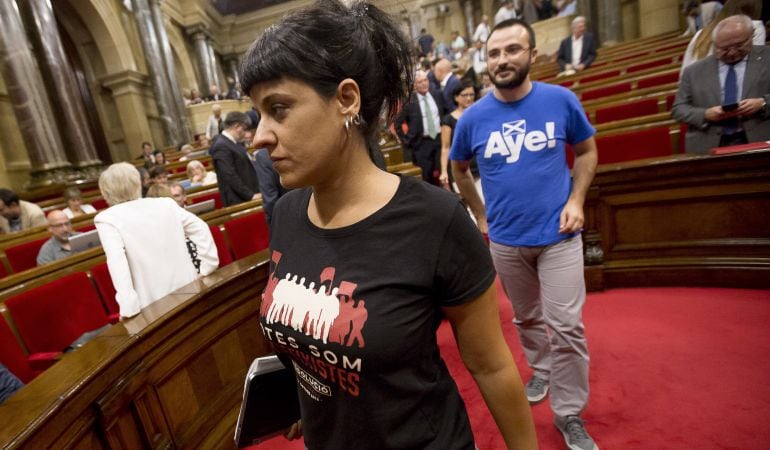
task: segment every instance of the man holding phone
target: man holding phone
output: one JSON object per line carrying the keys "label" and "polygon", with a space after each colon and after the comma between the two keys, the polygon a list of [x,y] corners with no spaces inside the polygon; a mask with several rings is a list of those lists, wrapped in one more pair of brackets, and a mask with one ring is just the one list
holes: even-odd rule
{"label": "man holding phone", "polygon": [[770,140],[770,112],[767,104],[770,99],[770,49],[764,46],[752,46],[753,27],[750,17],[742,15],[735,15],[724,19],[715,27],[714,54],[686,68],[683,74],[672,112],[674,118],[689,125],[686,137],[686,152],[691,153],[707,153],[711,148]]}

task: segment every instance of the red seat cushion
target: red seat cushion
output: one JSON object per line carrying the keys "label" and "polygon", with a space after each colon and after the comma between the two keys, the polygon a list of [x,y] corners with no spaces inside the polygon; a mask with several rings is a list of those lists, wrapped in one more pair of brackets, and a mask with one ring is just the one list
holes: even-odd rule
{"label": "red seat cushion", "polygon": [[216,246],[217,248],[219,260],[219,267],[223,267],[233,262],[233,258],[230,249],[227,244],[226,239],[224,234],[218,225],[209,225],[210,230]]}
{"label": "red seat cushion", "polygon": [[596,120],[596,124],[654,114],[658,113],[658,103],[656,98],[650,98],[621,104],[613,106],[597,109],[595,113]]}
{"label": "red seat cushion", "polygon": [[658,127],[650,129],[624,133],[615,135],[596,137],[599,164],[615,163],[654,157],[669,156],[674,153],[668,127]]}
{"label": "red seat cushion", "polygon": [[224,227],[226,231],[236,259],[240,259],[269,247],[269,231],[264,212],[260,211],[242,217],[230,220],[224,223]]}
{"label": "red seat cushion", "polygon": [[215,204],[215,209],[219,209],[223,207],[223,204],[221,199],[221,195],[219,191],[209,193],[189,198],[192,204],[203,202],[208,200],[213,199]]}
{"label": "red seat cushion", "polygon": [[627,82],[584,91],[581,95],[581,100],[584,101],[603,97],[625,92],[631,91],[631,83]]}
{"label": "red seat cushion", "polygon": [[12,270],[16,273],[33,268],[37,266],[37,256],[42,246],[50,237],[47,237],[23,243],[6,249],[5,253]]}
{"label": "red seat cushion", "polygon": [[675,72],[665,73],[663,74],[651,76],[640,79],[637,83],[639,89],[663,85],[679,81],[679,72],[677,71]]}
{"label": "red seat cushion", "polygon": [[29,352],[28,360],[37,362],[41,360],[52,363],[56,356],[85,332],[95,330],[109,323],[96,291],[85,272],[78,272],[32,289],[7,299],[5,303],[19,333]]}
{"label": "red seat cushion", "polygon": [[112,323],[116,314],[119,318],[119,306],[116,300],[116,292],[108,268],[107,263],[104,262],[91,267],[90,271],[92,278],[96,285],[97,289],[102,301],[102,304]]}
{"label": "red seat cushion", "polygon": [[581,84],[604,79],[620,75],[620,70],[612,70],[610,71],[604,72],[596,74],[585,76],[580,78]]}
{"label": "red seat cushion", "polygon": [[26,384],[34,378],[35,374],[29,364],[26,356],[22,348],[4,318],[0,315],[0,362],[5,366],[18,378]]}
{"label": "red seat cushion", "polygon": [[93,200],[91,204],[97,211],[105,209],[109,207],[108,203],[102,198],[98,198]]}
{"label": "red seat cushion", "polygon": [[663,58],[665,59],[660,59],[646,62],[631,66],[629,66],[626,70],[627,73],[631,73],[647,69],[661,66],[666,65],[671,63],[671,58]]}

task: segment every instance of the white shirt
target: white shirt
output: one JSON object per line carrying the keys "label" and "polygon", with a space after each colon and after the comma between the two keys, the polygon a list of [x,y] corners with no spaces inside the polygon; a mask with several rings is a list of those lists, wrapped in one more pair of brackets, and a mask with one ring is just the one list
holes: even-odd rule
{"label": "white shirt", "polygon": [[[434,124],[434,129],[437,134],[440,133],[440,123],[439,112],[435,101],[429,92],[424,95],[417,93],[418,103],[419,103],[422,116],[423,126],[423,136],[429,136],[428,120],[432,120]],[[424,106],[425,97],[430,109],[430,116],[426,112]],[[445,80],[449,78],[446,76]]]}
{"label": "white shirt", "polygon": [[495,15],[494,19],[494,23],[497,24],[503,21],[508,19],[512,19],[517,17],[515,9],[509,9],[504,6],[502,6]]}
{"label": "white shirt", "polygon": [[122,317],[130,317],[139,313],[141,309],[196,279],[198,275],[190,257],[185,240],[186,235],[196,246],[200,263],[200,274],[207,275],[217,269],[219,261],[216,247],[207,224],[193,214],[180,207],[170,198],[143,198],[115,205],[97,214],[94,221],[106,258],[110,275],[116,290],[116,299]]}
{"label": "white shirt", "polygon": [[490,33],[490,27],[482,22],[477,27],[473,35],[472,42],[483,41],[481,42],[486,42]]}
{"label": "white shirt", "polygon": [[474,48],[472,51],[472,62],[474,70],[477,76],[478,76],[487,69],[486,52],[485,48],[479,49]]}
{"label": "white shirt", "polygon": [[579,38],[575,38],[573,34],[571,41],[572,43],[572,66],[574,67],[580,64],[583,44],[583,38],[582,34]]}
{"label": "white shirt", "polygon": [[[92,205],[88,204],[81,204],[80,209],[86,214],[91,214],[96,212],[96,210]],[[67,217],[71,219],[75,217],[72,211],[68,206],[67,208],[66,208],[62,210]]]}

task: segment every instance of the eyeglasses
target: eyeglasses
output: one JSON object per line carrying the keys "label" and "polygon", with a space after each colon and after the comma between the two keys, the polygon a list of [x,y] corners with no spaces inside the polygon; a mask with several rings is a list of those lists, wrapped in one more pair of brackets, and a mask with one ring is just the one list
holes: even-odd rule
{"label": "eyeglasses", "polygon": [[475,93],[468,93],[464,94],[458,94],[459,97],[471,98],[475,97]]}
{"label": "eyeglasses", "polygon": [[748,43],[752,40],[751,36],[745,40],[737,44],[726,46],[719,46],[715,45],[715,51],[722,53],[727,53],[731,51],[739,51],[745,48]]}
{"label": "eyeglasses", "polygon": [[[530,47],[523,47],[516,45],[512,45],[505,48],[504,50],[507,55],[514,57],[518,56],[524,52],[530,50]],[[496,58],[500,56],[501,50],[497,49],[493,49],[488,52],[488,58]]]}
{"label": "eyeglasses", "polygon": [[71,225],[70,221],[62,223],[54,224],[53,224],[48,225],[52,228],[58,229],[59,228],[63,228],[70,227]]}

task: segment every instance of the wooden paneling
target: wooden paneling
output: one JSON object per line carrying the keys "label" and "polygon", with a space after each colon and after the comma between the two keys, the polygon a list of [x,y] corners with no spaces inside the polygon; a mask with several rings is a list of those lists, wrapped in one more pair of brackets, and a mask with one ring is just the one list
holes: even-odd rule
{"label": "wooden paneling", "polygon": [[592,268],[592,276],[605,287],[658,285],[719,286],[770,288],[770,149],[721,156],[685,155],[601,166],[594,181],[586,208],[586,230],[600,239],[603,261]]}
{"label": "wooden paneling", "polygon": [[262,337],[258,322],[260,296],[267,279],[267,253],[262,252],[236,262],[169,295],[142,310],[139,315],[116,324],[82,348],[69,354],[0,406],[0,415],[5,422],[0,429],[0,446],[12,448],[93,448],[131,449],[142,448],[198,448],[214,445],[219,448],[233,448],[232,437],[245,374],[252,360],[257,356],[268,353],[269,347]]}

